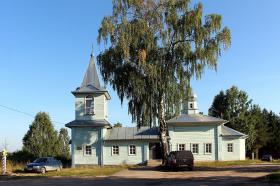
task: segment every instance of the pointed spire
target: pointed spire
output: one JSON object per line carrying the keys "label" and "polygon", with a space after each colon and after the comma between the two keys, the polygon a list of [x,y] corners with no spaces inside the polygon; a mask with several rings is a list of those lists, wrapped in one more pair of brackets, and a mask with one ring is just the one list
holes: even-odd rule
{"label": "pointed spire", "polygon": [[92,49],[90,57],[91,55],[91,58],[94,58],[94,53],[93,42],[92,45]]}
{"label": "pointed spire", "polygon": [[86,87],[90,85],[98,89],[101,89],[100,84],[96,68],[94,61],[93,46],[92,47],[92,52],[91,52],[89,64],[86,72],[84,76],[83,83],[82,81],[81,87]]}

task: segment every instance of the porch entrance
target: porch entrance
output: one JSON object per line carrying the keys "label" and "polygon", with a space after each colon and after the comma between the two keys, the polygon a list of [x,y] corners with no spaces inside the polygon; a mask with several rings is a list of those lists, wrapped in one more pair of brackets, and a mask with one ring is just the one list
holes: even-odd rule
{"label": "porch entrance", "polygon": [[152,160],[158,159],[162,159],[162,156],[160,143],[149,143],[149,159]]}

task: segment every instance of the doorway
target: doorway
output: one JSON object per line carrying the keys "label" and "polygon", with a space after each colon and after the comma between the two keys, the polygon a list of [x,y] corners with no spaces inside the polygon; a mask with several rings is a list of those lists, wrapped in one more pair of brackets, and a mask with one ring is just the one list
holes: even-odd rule
{"label": "doorway", "polygon": [[160,143],[149,143],[149,158],[150,160],[155,159],[162,159],[162,155]]}

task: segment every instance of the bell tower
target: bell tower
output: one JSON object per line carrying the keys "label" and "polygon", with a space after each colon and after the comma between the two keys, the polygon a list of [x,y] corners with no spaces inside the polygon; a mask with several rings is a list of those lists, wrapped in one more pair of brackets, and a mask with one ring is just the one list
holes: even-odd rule
{"label": "bell tower", "polygon": [[110,101],[110,96],[108,92],[105,88],[101,87],[100,84],[96,68],[94,61],[94,57],[93,52],[90,57],[90,59],[89,64],[80,87],[79,87],[74,91],[72,91],[72,93],[75,97],[75,119],[78,120],[108,120],[108,106],[107,106],[109,99]]}

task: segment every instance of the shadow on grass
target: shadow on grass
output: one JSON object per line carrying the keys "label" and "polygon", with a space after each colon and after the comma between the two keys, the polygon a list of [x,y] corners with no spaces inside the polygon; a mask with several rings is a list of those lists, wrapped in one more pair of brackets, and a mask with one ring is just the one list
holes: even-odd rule
{"label": "shadow on grass", "polygon": [[[280,165],[265,165],[261,164],[263,165],[257,165],[251,166],[245,165],[247,166],[238,166],[220,167],[209,167],[199,166],[195,166],[193,171],[225,171],[244,172],[264,172],[271,173],[279,170],[280,169]],[[128,168],[129,170],[144,171],[153,171],[168,172],[172,172],[174,171],[168,168],[169,167],[161,166],[151,167],[145,166],[147,167],[136,167]],[[186,168],[178,168],[174,170],[176,171],[174,172],[183,171],[188,172],[190,171]]]}
{"label": "shadow on grass", "polygon": [[[118,177],[96,178],[79,178],[75,177],[75,178],[69,177],[71,178],[59,177],[45,177],[45,179],[40,179],[43,177],[34,177],[27,179],[26,178],[19,182],[12,182],[12,186],[36,186],[41,184],[56,185],[65,185],[70,186],[79,185],[83,182],[83,186],[99,185],[106,186],[118,186],[116,185],[129,186],[133,185],[136,186],[158,185],[162,186],[179,185],[228,185],[230,182],[230,185],[236,185],[241,183],[244,185],[254,185],[258,184],[267,183],[265,180],[261,180],[253,179],[246,177],[235,177],[234,179],[230,176],[216,176],[214,177],[204,177],[186,178],[180,177],[182,178],[155,178],[151,179],[145,178],[122,178]],[[1,183],[1,186],[5,186],[5,183]],[[10,185],[8,181],[6,185]],[[34,178],[41,178],[39,179],[32,179]]]}
{"label": "shadow on grass", "polygon": [[280,172],[277,172],[270,174],[264,177],[265,180],[272,183],[276,183],[280,184]]}

